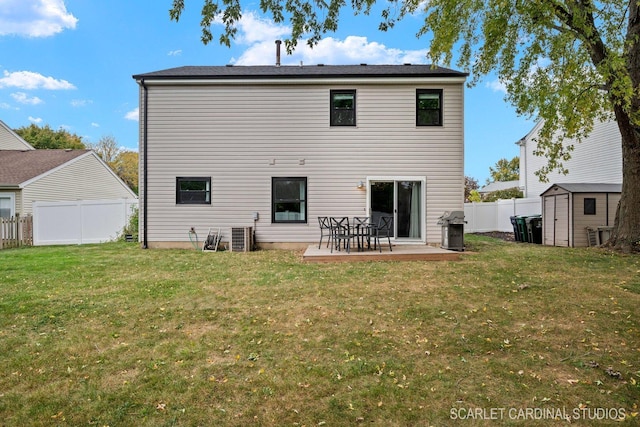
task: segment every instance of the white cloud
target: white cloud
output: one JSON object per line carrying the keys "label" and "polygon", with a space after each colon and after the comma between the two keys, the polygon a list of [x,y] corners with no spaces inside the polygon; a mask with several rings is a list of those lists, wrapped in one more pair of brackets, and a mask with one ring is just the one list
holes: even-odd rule
{"label": "white cloud", "polygon": [[[306,44],[306,40],[299,40],[296,49],[292,55],[287,55],[284,43],[281,48],[281,64],[288,65],[311,64],[323,63],[329,65],[352,64],[364,63],[371,64],[393,64],[408,63],[421,64],[426,63],[428,50],[404,50],[388,47],[383,44],[368,41],[367,37],[355,36],[349,36],[342,40],[331,37],[324,38],[312,49]],[[239,58],[231,61],[237,65],[271,65],[276,63],[276,51],[275,40],[283,38],[290,34],[290,27],[275,24],[273,21],[259,17],[255,12],[245,12],[238,26],[237,42],[249,45]]]}
{"label": "white cloud", "polygon": [[35,123],[37,124],[42,122],[44,120],[41,118],[35,118],[31,116],[29,116],[28,119],[30,122]]}
{"label": "white cloud", "polygon": [[129,120],[138,121],[139,119],[139,109],[137,106],[135,109],[131,111],[126,113],[125,118],[125,119]]}
{"label": "white cloud", "polygon": [[71,105],[74,107],[83,107],[92,104],[92,102],[91,100],[87,100],[75,99],[71,101]]}
{"label": "white cloud", "polygon": [[179,50],[173,50],[168,52],[168,56],[180,56],[182,54],[182,50],[178,49]]}
{"label": "white cloud", "polygon": [[94,122],[92,122],[91,125],[92,127],[96,127],[97,128],[101,126],[97,123],[95,122]]}
{"label": "white cloud", "polygon": [[495,92],[502,92],[506,94],[507,92],[506,85],[505,83],[497,79],[486,83],[485,86],[491,89]]}
{"label": "white cloud", "polygon": [[47,37],[61,32],[66,29],[75,29],[78,19],[68,12],[63,0],[0,0],[0,35],[16,35],[32,37]]}
{"label": "white cloud", "polygon": [[11,93],[11,97],[18,102],[22,104],[33,105],[37,105],[43,103],[42,99],[41,99],[37,97],[32,97],[30,98],[26,93],[22,92]]}
{"label": "white cloud", "polygon": [[0,109],[11,109],[11,106],[7,103],[3,103],[5,102],[1,103],[0,104]]}
{"label": "white cloud", "polygon": [[4,77],[0,78],[0,88],[13,87],[30,90],[37,89],[62,90],[77,89],[74,85],[65,80],[59,80],[52,77],[47,77],[35,72],[25,71],[9,72],[5,70],[4,73]]}

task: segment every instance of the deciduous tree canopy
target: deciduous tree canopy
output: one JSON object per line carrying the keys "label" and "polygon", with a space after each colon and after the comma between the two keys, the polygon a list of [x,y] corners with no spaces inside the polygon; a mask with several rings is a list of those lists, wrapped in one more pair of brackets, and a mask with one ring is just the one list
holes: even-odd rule
{"label": "deciduous tree canopy", "polygon": [[[538,172],[542,180],[550,170],[564,170],[563,162],[569,158],[572,148],[562,143],[569,138],[583,139],[592,129],[594,120],[614,117],[622,135],[623,173],[622,195],[610,244],[615,248],[626,251],[640,251],[640,7],[636,0],[537,0],[533,1],[513,0],[401,0],[384,3],[380,19],[379,29],[388,30],[406,16],[424,15],[424,25],[416,36],[430,35],[430,56],[433,64],[448,66],[453,63],[458,67],[471,72],[473,85],[489,72],[495,72],[507,89],[507,100],[514,105],[518,113],[541,120],[543,124],[538,140],[538,154],[548,158],[548,165]],[[288,19],[291,24],[291,37],[284,42],[289,52],[303,36],[312,47],[325,33],[337,30],[340,14],[347,10],[345,0],[312,1],[306,0],[262,0],[259,6],[278,23]],[[213,39],[212,24],[216,21],[222,24],[219,41],[228,45],[236,33],[236,25],[243,14],[240,0],[204,0],[202,11],[202,42],[207,43]],[[352,13],[370,13],[375,0],[350,2]],[[184,0],[173,0],[169,18],[177,21],[185,7]]]}
{"label": "deciduous tree canopy", "polygon": [[487,180],[487,184],[491,182],[502,182],[518,180],[519,178],[519,157],[517,156],[512,159],[508,160],[504,158],[498,160],[494,166],[489,168],[491,179]]}
{"label": "deciduous tree canopy", "polygon": [[41,127],[35,124],[32,124],[28,126],[14,129],[16,133],[36,149],[82,149],[86,148],[80,136],[71,133],[66,130],[62,129],[55,131],[48,125]]}

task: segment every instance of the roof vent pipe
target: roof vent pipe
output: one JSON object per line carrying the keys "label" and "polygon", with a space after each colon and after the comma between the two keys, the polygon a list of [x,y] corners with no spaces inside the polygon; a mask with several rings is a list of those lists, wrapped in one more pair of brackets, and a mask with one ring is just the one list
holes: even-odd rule
{"label": "roof vent pipe", "polygon": [[275,41],[276,47],[276,67],[279,67],[281,64],[281,40],[277,40]]}

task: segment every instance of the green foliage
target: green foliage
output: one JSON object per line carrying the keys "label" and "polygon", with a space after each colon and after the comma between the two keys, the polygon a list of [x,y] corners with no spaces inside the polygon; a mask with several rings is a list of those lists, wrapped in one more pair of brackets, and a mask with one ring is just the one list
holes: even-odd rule
{"label": "green foliage", "polygon": [[465,193],[464,197],[465,201],[473,201],[471,200],[470,199],[471,195],[474,190],[478,190],[479,186],[477,179],[473,178],[474,177],[465,176]]}
{"label": "green foliage", "polygon": [[484,202],[491,202],[503,199],[522,198],[524,193],[517,187],[508,189],[495,191],[487,194],[483,199]]}
{"label": "green foliage", "polygon": [[482,200],[482,198],[479,192],[475,189],[471,191],[468,198],[467,197],[467,202],[481,202]]}
{"label": "green foliage", "polygon": [[138,234],[139,230],[139,211],[136,207],[129,218],[128,224],[124,228],[119,239],[124,240],[126,235],[132,235],[135,241],[137,241]]}
{"label": "green foliage", "polygon": [[48,125],[42,127],[32,124],[28,126],[19,128],[13,131],[30,144],[37,149],[84,149],[86,147],[82,140],[82,137],[71,133],[66,130],[62,129],[55,131]]}
{"label": "green foliage", "polygon": [[504,158],[498,160],[494,166],[489,168],[490,172],[491,180],[487,179],[487,185],[491,182],[501,182],[519,180],[519,157],[517,156],[512,159],[508,160]]}

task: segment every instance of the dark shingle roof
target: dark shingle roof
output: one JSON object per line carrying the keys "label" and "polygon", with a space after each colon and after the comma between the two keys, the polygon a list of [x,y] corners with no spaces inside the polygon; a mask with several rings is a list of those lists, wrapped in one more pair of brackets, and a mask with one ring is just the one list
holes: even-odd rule
{"label": "dark shingle roof", "polygon": [[14,187],[53,169],[92,150],[43,150],[0,150],[0,186],[10,186]]}
{"label": "dark shingle roof", "polygon": [[433,67],[429,65],[415,65],[411,64],[401,65],[320,65],[288,66],[187,66],[134,75],[133,78],[137,80],[210,79],[261,79],[265,78],[280,79],[331,78],[351,78],[364,77],[373,78],[396,77],[465,77],[469,74],[441,67]]}

